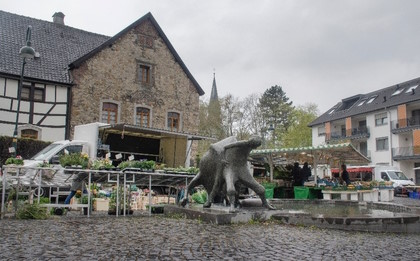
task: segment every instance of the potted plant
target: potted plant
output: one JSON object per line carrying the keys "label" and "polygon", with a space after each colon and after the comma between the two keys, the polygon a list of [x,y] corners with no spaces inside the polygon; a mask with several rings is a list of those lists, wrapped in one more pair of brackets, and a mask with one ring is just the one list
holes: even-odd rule
{"label": "potted plant", "polygon": [[98,160],[94,160],[91,165],[91,169],[98,170],[106,170],[114,168],[113,164],[112,166],[112,161],[108,159],[96,159]]}
{"label": "potted plant", "polygon": [[[89,199],[88,195],[85,195],[81,197],[81,204],[87,204],[89,203]],[[88,213],[88,207],[83,207],[83,211],[84,215],[87,215]],[[92,205],[93,204],[90,204],[90,208]],[[91,200],[92,202],[92,197]]]}
{"label": "potted plant", "polygon": [[56,170],[51,169],[53,168],[53,165],[49,164],[47,161],[43,161],[43,162],[38,164],[39,169],[40,168],[44,168],[41,171],[42,178],[47,180],[51,180],[53,178],[56,171]]}
{"label": "potted plant", "polygon": [[87,169],[89,166],[89,156],[85,153],[81,152],[83,153],[75,153],[65,154],[61,156],[60,157],[59,162],[60,160],[60,165],[64,167],[65,168],[74,168]]}
{"label": "potted plant", "polygon": [[[15,156],[17,157],[12,157],[8,158],[5,162],[6,168],[7,173],[10,175],[16,175],[17,171],[19,166],[23,166],[24,162],[22,157],[19,155]],[[21,173],[22,171],[24,169],[21,169]]]}

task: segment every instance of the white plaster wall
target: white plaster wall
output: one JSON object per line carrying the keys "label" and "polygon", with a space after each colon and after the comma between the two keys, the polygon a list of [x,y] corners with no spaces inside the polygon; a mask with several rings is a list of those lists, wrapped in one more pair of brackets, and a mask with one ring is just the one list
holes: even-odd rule
{"label": "white plaster wall", "polygon": [[42,130],[42,140],[47,141],[51,141],[64,140],[65,138],[65,130],[60,128],[49,128],[43,127]]}
{"label": "white plaster wall", "polygon": [[6,92],[5,96],[8,97],[12,97],[16,98],[17,97],[17,93],[18,81],[9,79],[7,79],[6,88]]}
{"label": "white plaster wall", "polygon": [[325,135],[321,136],[318,136],[318,128],[324,125],[324,124],[320,125],[317,125],[312,127],[312,146],[317,146],[326,144],[325,143]]}

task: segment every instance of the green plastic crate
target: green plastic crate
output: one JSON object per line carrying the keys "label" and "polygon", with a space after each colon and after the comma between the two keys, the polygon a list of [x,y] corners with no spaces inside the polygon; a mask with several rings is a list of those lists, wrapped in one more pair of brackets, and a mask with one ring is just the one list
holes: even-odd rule
{"label": "green plastic crate", "polygon": [[273,199],[274,195],[274,188],[265,188],[265,198],[268,199]]}
{"label": "green plastic crate", "polygon": [[308,199],[309,197],[309,188],[300,186],[302,187],[295,186],[294,189],[294,198],[297,199]]}

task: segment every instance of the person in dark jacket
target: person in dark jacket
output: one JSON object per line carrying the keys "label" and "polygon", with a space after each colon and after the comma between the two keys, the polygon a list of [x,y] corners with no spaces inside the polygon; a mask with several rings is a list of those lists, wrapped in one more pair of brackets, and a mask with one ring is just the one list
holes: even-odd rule
{"label": "person in dark jacket", "polygon": [[341,167],[342,173],[341,172],[341,177],[344,183],[345,181],[346,185],[349,185],[350,183],[349,173],[348,172],[345,164],[344,163]]}
{"label": "person in dark jacket", "polygon": [[302,169],[303,176],[304,182],[307,181],[308,181],[308,179],[311,175],[311,169],[309,167],[307,162],[305,162]]}
{"label": "person in dark jacket", "polygon": [[300,167],[298,162],[295,162],[291,174],[292,172],[293,179],[294,181],[293,186],[302,186],[304,181],[303,180],[302,171]]}

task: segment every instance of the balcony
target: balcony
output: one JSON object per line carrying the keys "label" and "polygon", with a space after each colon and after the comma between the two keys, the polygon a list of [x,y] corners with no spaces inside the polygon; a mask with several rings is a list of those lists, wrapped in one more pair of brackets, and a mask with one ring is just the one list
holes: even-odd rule
{"label": "balcony", "polygon": [[411,160],[420,159],[420,146],[411,146],[409,147],[403,147],[393,148],[392,151],[392,156],[393,160],[397,161],[406,160]]}
{"label": "balcony", "polygon": [[353,128],[351,131],[351,135],[348,135],[347,137],[346,133],[341,131],[339,132],[326,133],[326,141],[334,141],[348,139],[352,140],[361,139],[368,139],[370,136],[369,128],[365,126],[361,126],[357,128]]}
{"label": "balcony", "polygon": [[420,128],[420,117],[410,117],[412,118],[401,119],[393,121],[391,121],[391,131],[394,135],[395,134],[412,131],[414,129]]}

